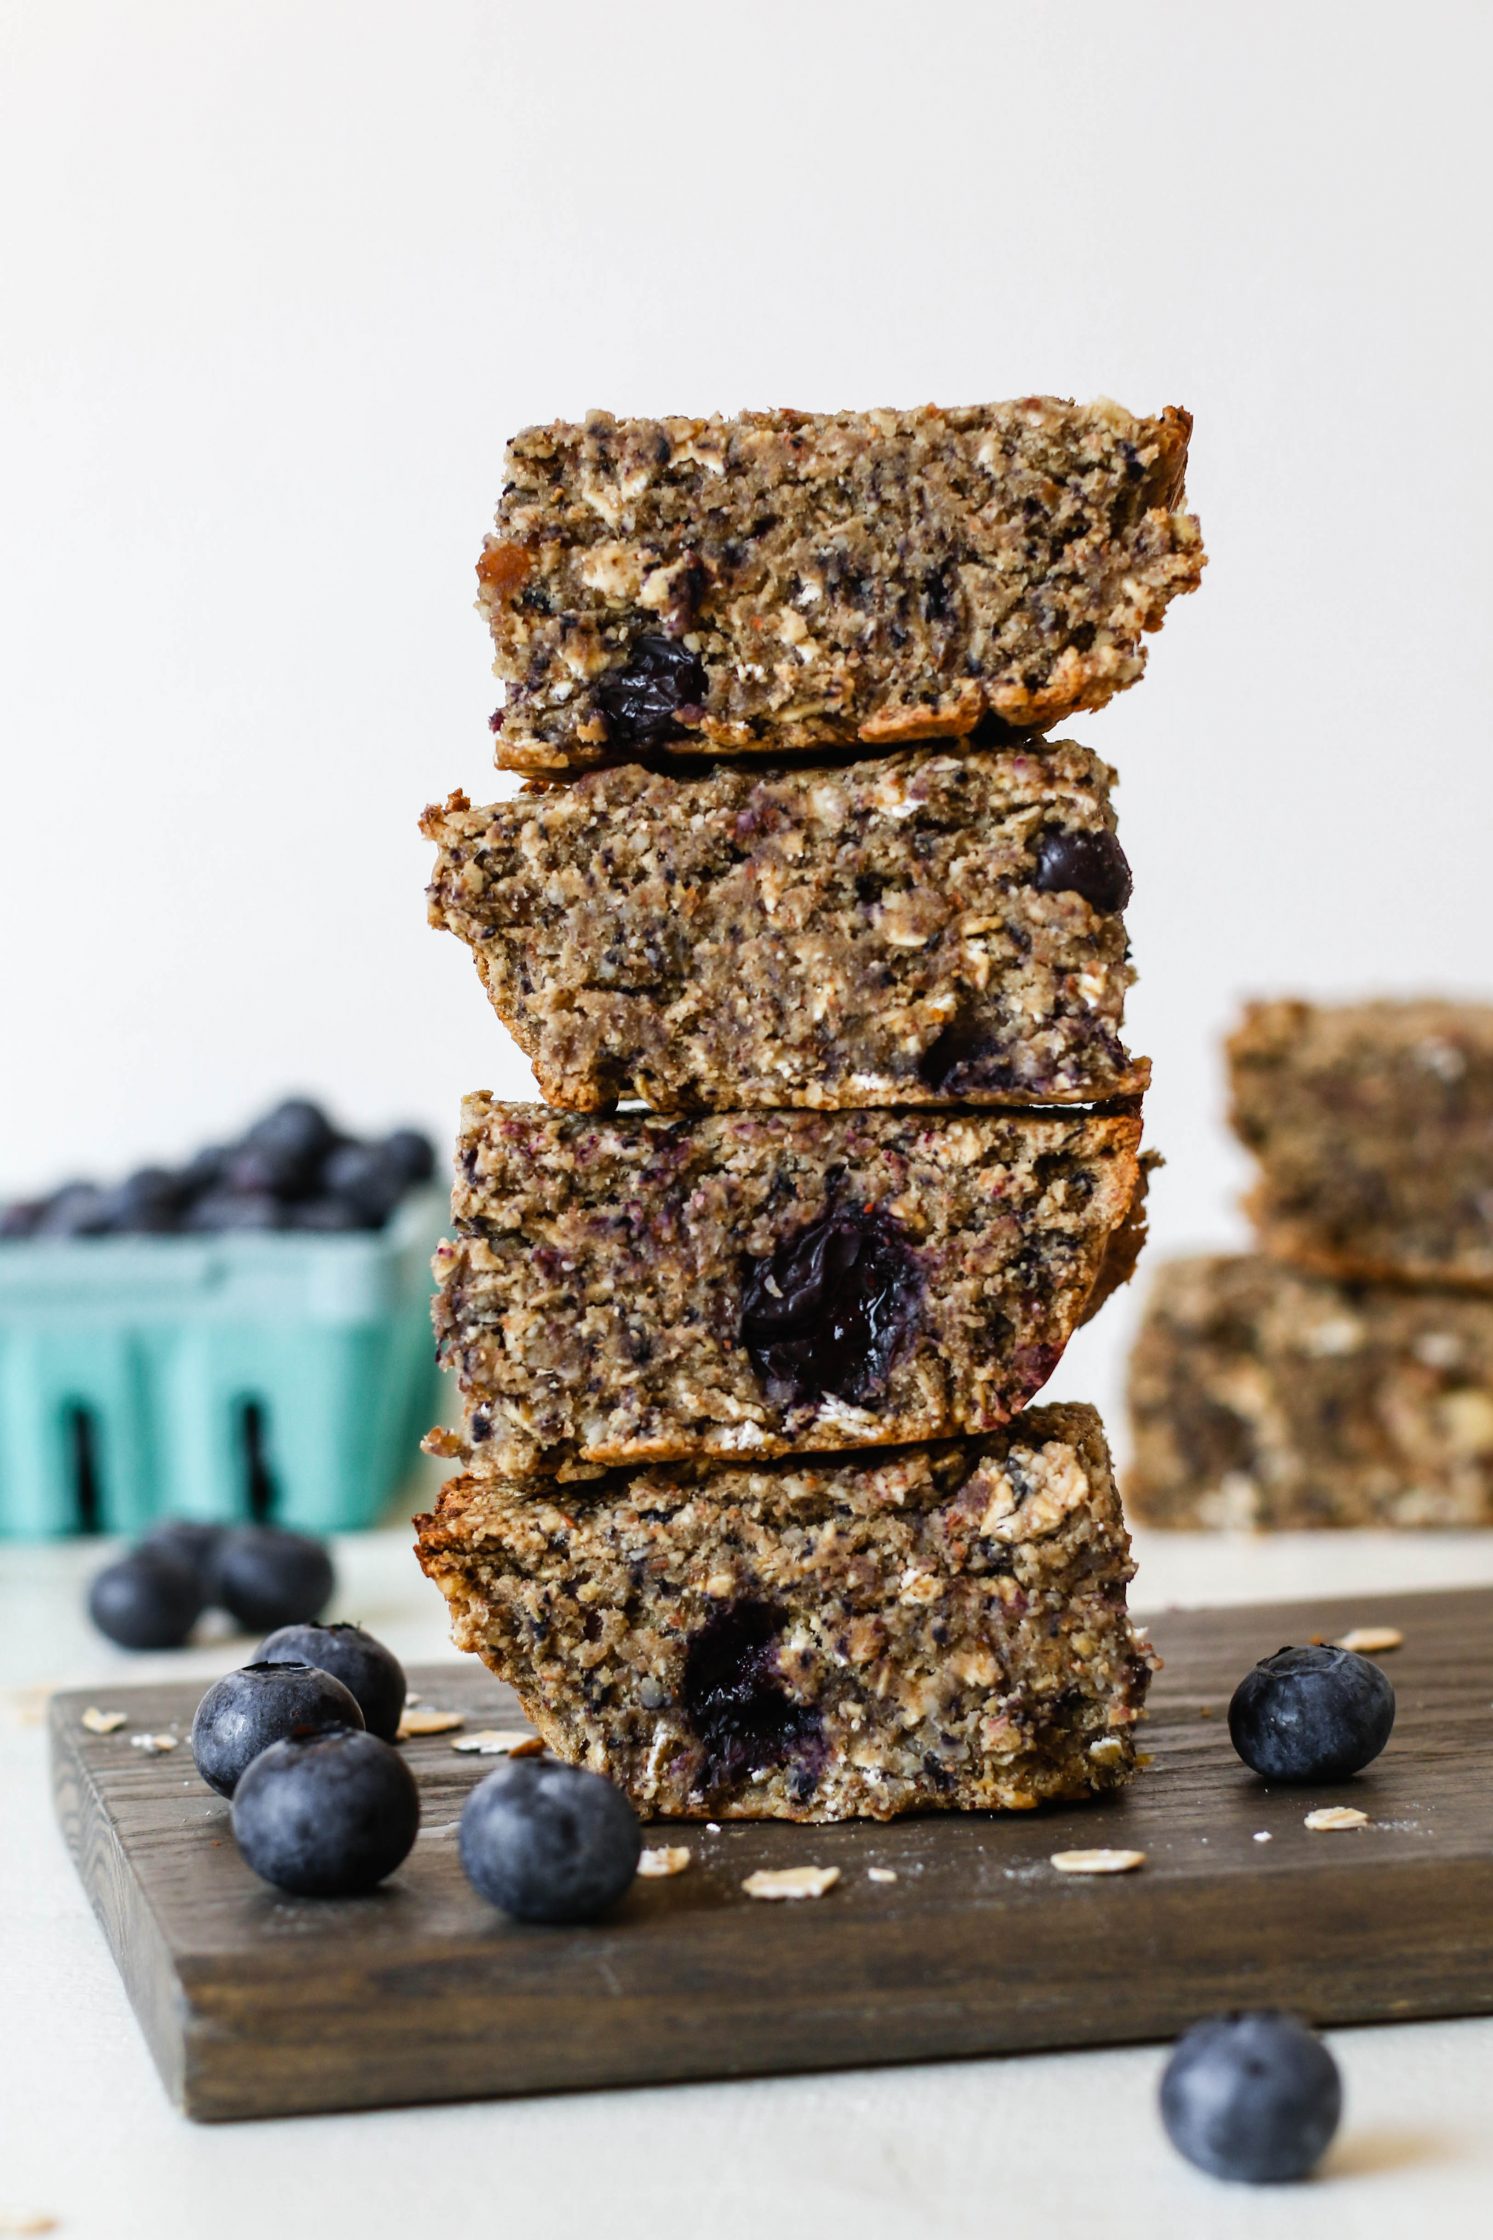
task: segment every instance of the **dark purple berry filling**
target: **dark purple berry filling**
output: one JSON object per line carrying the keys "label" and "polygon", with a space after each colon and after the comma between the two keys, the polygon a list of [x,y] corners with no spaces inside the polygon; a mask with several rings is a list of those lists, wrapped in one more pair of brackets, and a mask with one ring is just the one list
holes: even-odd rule
{"label": "dark purple berry filling", "polygon": [[1040,833],[1036,847],[1037,867],[1034,885],[1039,892],[1077,892],[1098,911],[1114,914],[1124,909],[1130,900],[1133,882],[1127,859],[1115,835],[1109,831],[1076,832],[1050,828]]}
{"label": "dark purple berry filling", "polygon": [[724,1606],[692,1637],[686,1652],[680,1702],[706,1753],[701,1785],[709,1790],[730,1788],[755,1772],[780,1766],[793,1757],[804,1761],[801,1771],[811,1790],[823,1755],[822,1716],[816,1708],[795,1701],[782,1685],[777,1662],[778,1641],[786,1622],[786,1613],[763,1601],[743,1600]]}
{"label": "dark purple berry filling", "polygon": [[681,642],[657,635],[645,635],[635,642],[627,666],[604,675],[596,687],[596,698],[606,718],[612,744],[638,747],[662,743],[679,737],[682,726],[699,717],[709,687],[703,664]]}
{"label": "dark purple berry filling", "polygon": [[784,1242],[771,1256],[745,1262],[741,1336],[755,1370],[775,1405],[813,1404],[829,1395],[859,1407],[884,1395],[893,1364],[916,1324],[923,1287],[922,1272],[896,1224],[884,1213],[834,1212]]}
{"label": "dark purple berry filling", "polygon": [[941,1030],[924,1052],[917,1066],[920,1080],[939,1095],[966,1096],[978,1091],[990,1092],[1015,1088],[1017,1080],[1015,1068],[998,1053],[998,1045],[971,1020],[957,1017]]}

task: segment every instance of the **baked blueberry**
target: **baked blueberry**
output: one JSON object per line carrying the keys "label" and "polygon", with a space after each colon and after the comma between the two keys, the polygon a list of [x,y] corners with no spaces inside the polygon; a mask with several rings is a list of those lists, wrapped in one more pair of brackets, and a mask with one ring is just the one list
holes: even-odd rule
{"label": "baked blueberry", "polygon": [[1049,827],[1040,834],[1036,845],[1037,869],[1033,884],[1041,892],[1076,892],[1101,913],[1121,912],[1130,900],[1133,883],[1129,865],[1117,837],[1110,831],[1078,832]]}
{"label": "baked blueberry", "polygon": [[1379,1666],[1359,1654],[1329,1646],[1286,1647],[1255,1666],[1237,1686],[1229,1706],[1229,1729],[1234,1748],[1246,1764],[1267,1780],[1297,1783],[1328,1783],[1348,1779],[1381,1753],[1393,1727],[1396,1706],[1394,1688]]}
{"label": "baked blueberry", "polygon": [[325,1625],[307,1623],[287,1625],[268,1635],[256,1651],[256,1661],[271,1663],[304,1663],[330,1673],[350,1691],[360,1707],[367,1730],[385,1741],[394,1740],[406,1698],[406,1675],[398,1659],[382,1643],[355,1623],[342,1622]]}
{"label": "baked blueberry", "polygon": [[521,1921],[551,1924],[589,1921],[615,1902],[633,1881],[641,1849],[641,1832],[631,1804],[605,1777],[542,1757],[508,1762],[477,1785],[467,1799],[459,1827],[459,1854],[468,1879],[484,1898]]}
{"label": "baked blueberry", "polygon": [[862,1406],[885,1393],[891,1368],[916,1319],[923,1284],[917,1262],[895,1221],[878,1212],[843,1211],[828,1215],[787,1240],[772,1255],[746,1262],[740,1335],[770,1399],[779,1404],[813,1403],[828,1395]]}
{"label": "baked blueberry", "polygon": [[169,1547],[142,1545],[106,1566],[92,1579],[88,1599],[89,1614],[99,1631],[119,1645],[130,1649],[162,1649],[179,1647],[186,1641],[203,1609],[206,1597],[196,1567],[184,1554]]}
{"label": "baked blueberry", "polygon": [[628,664],[603,676],[596,686],[596,698],[606,718],[609,738],[617,746],[647,746],[677,738],[682,725],[699,719],[709,688],[703,664],[682,642],[651,633],[636,640]]}
{"label": "baked blueberry", "polygon": [[262,1633],[278,1627],[317,1619],[331,1598],[336,1581],[331,1559],[321,1542],[309,1536],[269,1526],[247,1526],[228,1531],[218,1553],[215,1599],[246,1631]]}
{"label": "baked blueberry", "polygon": [[1163,2124],[1172,2143],[1185,2158],[1213,2176],[1255,2184],[1287,2182],[1305,2178],[1322,2158],[1338,2127],[1342,2105],[1341,2079],[1335,2060],[1321,2040],[1296,2018],[1279,2012],[1263,2011],[1219,2016],[1195,2025],[1176,2044],[1161,2080],[1160,2103]]}
{"label": "baked blueberry", "polygon": [[191,1744],[198,1773],[219,1793],[230,1797],[249,1764],[274,1742],[328,1732],[335,1728],[363,1728],[363,1714],[349,1690],[329,1673],[309,1665],[256,1662],[222,1676],[202,1697],[193,1720]]}
{"label": "baked blueberry", "polygon": [[399,1752],[369,1733],[344,1729],[274,1742],[250,1764],[234,1792],[231,1819],[234,1834],[246,1863],[264,1880],[294,1895],[314,1897],[354,1896],[370,1892],[398,1868],[411,1851],[419,1829],[419,1798],[415,1778]]}
{"label": "baked blueberry", "polygon": [[227,1529],[223,1524],[180,1518],[165,1518],[150,1527],[139,1543],[140,1552],[162,1551],[189,1564],[196,1574],[206,1603],[211,1603],[215,1594],[217,1557]]}
{"label": "baked blueberry", "polygon": [[680,1687],[680,1705],[703,1747],[702,1786],[711,1790],[737,1786],[751,1773],[798,1758],[811,1791],[826,1755],[821,1712],[790,1697],[778,1666],[778,1648],[787,1613],[765,1602],[747,1599],[721,1606],[688,1642]]}

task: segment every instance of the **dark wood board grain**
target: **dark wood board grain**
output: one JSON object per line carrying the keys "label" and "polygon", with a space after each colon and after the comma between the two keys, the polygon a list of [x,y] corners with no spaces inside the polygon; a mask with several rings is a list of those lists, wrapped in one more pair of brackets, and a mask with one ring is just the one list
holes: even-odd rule
{"label": "dark wood board grain", "polygon": [[[447,1735],[407,1744],[422,1789],[424,1832],[402,1873],[371,1899],[324,1902],[286,1900],[256,1881],[235,1853],[226,1806],[196,1779],[187,1747],[153,1757],[130,1745],[130,1733],[188,1729],[198,1689],[176,1685],[55,1697],[51,1717],[56,1811],[168,2089],[193,2118],[219,2119],[1167,2038],[1200,2014],[1239,2003],[1285,2004],[1323,2024],[1493,2012],[1493,1590],[1169,1613],[1152,1626],[1165,1661],[1144,1738],[1154,1763],[1128,1792],[1104,1802],[1013,1816],[933,1816],[881,1826],[658,1825],[651,1840],[688,1843],[693,1865],[674,1880],[640,1880],[607,1923],[576,1929],[522,1928],[488,1909],[463,1881],[453,1836],[463,1797],[492,1761],[454,1755]],[[1405,1644],[1386,1659],[1400,1703],[1391,1746],[1368,1773],[1334,1790],[1265,1788],[1232,1755],[1223,1714],[1235,1681],[1260,1654],[1366,1623],[1401,1626]],[[477,1726],[518,1724],[507,1693],[473,1664],[412,1674],[418,1692]],[[747,1900],[739,1885],[756,1867],[838,1865],[842,1882],[821,1900],[772,1905]],[[1148,1855],[1137,1873],[1078,1881],[1050,1868],[1051,1852],[1079,1846],[1137,1847]],[[1354,1833],[1308,1833],[1303,1816],[1320,1803],[1361,1806],[1373,1824]],[[98,1738],[79,1724],[90,1700],[129,1712],[126,1731]],[[896,1882],[870,1881],[870,1865],[895,1868]]]}

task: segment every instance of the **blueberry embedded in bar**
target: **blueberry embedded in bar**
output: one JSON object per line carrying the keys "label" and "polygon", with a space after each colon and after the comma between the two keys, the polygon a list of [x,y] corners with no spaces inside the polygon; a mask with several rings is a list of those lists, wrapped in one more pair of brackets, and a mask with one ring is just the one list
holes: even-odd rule
{"label": "blueberry embedded in bar", "polygon": [[1101,1424],[1090,1407],[1037,1408],[985,1438],[876,1453],[723,1464],[661,1463],[611,1471],[580,1486],[465,1475],[447,1485],[434,1514],[417,1520],[421,1563],[449,1601],[455,1639],[514,1687],[527,1714],[559,1756],[609,1776],[642,1814],[696,1818],[885,1819],[907,1811],[1017,1808],[1112,1788],[1127,1780],[1153,1658],[1125,1611],[1130,1553]]}
{"label": "blueberry embedded in bar", "polygon": [[473,1096],[465,1106],[453,1199],[454,1239],[437,1254],[436,1333],[463,1400],[471,1467],[487,1473],[585,1475],[602,1466],[665,1458],[762,1456],[982,1433],[1010,1419],[1047,1380],[1104,1273],[1107,1250],[1134,1251],[1126,1226],[1139,1181],[1140,1120],[1132,1113],[735,1112],[680,1120],[629,1111],[601,1119]]}
{"label": "blueberry embedded in bar", "polygon": [[1087,405],[1033,395],[1003,404],[834,413],[755,412],[732,419],[618,419],[607,413],[524,431],[509,447],[504,492],[477,573],[508,698],[496,721],[499,763],[526,771],[564,771],[620,756],[786,751],[967,735],[981,726],[1045,731],[1081,710],[1099,708],[1143,673],[1143,633],[1159,628],[1171,598],[1196,588],[1204,559],[1198,522],[1182,508],[1191,416],[1175,407],[1145,418],[1106,399]]}
{"label": "blueberry embedded in bar", "polygon": [[530,1058],[548,1101],[578,1111],[637,1097],[656,1108],[1091,1103],[1142,1092],[1150,1071],[1122,1042],[1124,1002],[1133,977],[1123,916],[1132,883],[1109,803],[1114,774],[1085,747],[1065,741],[994,749],[923,748],[824,766],[725,764],[701,772],[622,765],[480,808],[458,795],[424,817],[437,851],[429,918],[470,945],[490,1001]]}

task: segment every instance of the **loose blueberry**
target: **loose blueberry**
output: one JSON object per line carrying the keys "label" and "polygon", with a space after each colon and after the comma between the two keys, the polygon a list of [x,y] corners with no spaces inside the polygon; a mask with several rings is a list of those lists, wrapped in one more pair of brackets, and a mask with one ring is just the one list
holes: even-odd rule
{"label": "loose blueberry", "polygon": [[234,1835],[247,1865],[264,1880],[291,1894],[310,1897],[356,1896],[370,1892],[401,1865],[415,1843],[419,1824],[419,1796],[414,1776],[400,1754],[371,1733],[334,1730],[323,1735],[275,1741],[248,1766],[234,1793],[231,1818]]}
{"label": "loose blueberry", "polygon": [[216,1600],[246,1631],[261,1633],[283,1626],[317,1619],[331,1598],[336,1579],[329,1553],[319,1541],[308,1536],[268,1526],[251,1526],[234,1529],[226,1535],[218,1556]]}
{"label": "loose blueberry", "polygon": [[814,1403],[829,1394],[859,1406],[884,1394],[893,1362],[915,1326],[923,1281],[915,1258],[895,1222],[881,1213],[839,1212],[827,1216],[783,1243],[770,1257],[746,1261],[740,1334],[755,1370],[775,1404]]}
{"label": "loose blueberry", "polygon": [[217,1559],[227,1528],[220,1524],[187,1519],[166,1518],[159,1521],[148,1530],[139,1545],[142,1552],[161,1551],[188,1564],[196,1574],[205,1602],[211,1603],[215,1594]]}
{"label": "loose blueberry", "polygon": [[555,1924],[589,1921],[615,1902],[633,1881],[641,1849],[641,1833],[633,1809],[621,1792],[602,1776],[546,1758],[530,1758],[503,1765],[474,1788],[466,1801],[459,1829],[459,1853],[466,1875],[482,1896],[520,1921]]}
{"label": "loose blueberry", "polygon": [[132,1650],[177,1648],[186,1641],[204,1607],[205,1596],[195,1566],[181,1554],[166,1547],[141,1546],[108,1565],[95,1576],[89,1589],[88,1606],[93,1623],[109,1640]]}
{"label": "loose blueberry", "polygon": [[334,1675],[351,1693],[359,1704],[367,1730],[385,1741],[394,1740],[406,1698],[406,1675],[397,1658],[379,1641],[352,1622],[326,1625],[296,1624],[281,1627],[264,1639],[256,1653],[256,1661],[272,1663],[305,1663]]}
{"label": "loose blueberry", "polygon": [[1289,2182],[1306,2177],[1319,2162],[1337,2130],[1342,2108],[1341,2078],[1332,2054],[1313,2032],[1293,2017],[1274,2011],[1219,2016],[1196,2025],[1181,2038],[1168,2061],[1159,2089],[1162,2120],[1171,2142],[1186,2159],[1213,2176],[1254,2184]]}
{"label": "loose blueberry", "polygon": [[356,1143],[339,1146],[323,1164],[320,1180],[321,1192],[344,1201],[366,1227],[381,1227],[398,1203],[405,1187],[401,1176],[389,1163],[380,1145]]}
{"label": "loose blueberry", "polygon": [[385,1162],[407,1187],[416,1186],[430,1179],[435,1172],[435,1149],[431,1139],[421,1131],[411,1128],[399,1128],[387,1135],[379,1147]]}
{"label": "loose blueberry", "polygon": [[225,1675],[203,1695],[193,1720],[191,1742],[198,1773],[219,1793],[230,1797],[249,1764],[273,1743],[342,1728],[362,1729],[364,1716],[351,1692],[328,1672],[303,1664],[255,1662]]}
{"label": "loose blueberry", "polygon": [[1122,912],[1130,900],[1133,882],[1127,859],[1115,835],[1106,830],[1079,832],[1050,828],[1040,834],[1036,847],[1037,867],[1034,884],[1039,892],[1075,891],[1102,913]]}
{"label": "loose blueberry", "polygon": [[1344,1780],[1368,1765],[1383,1750],[1393,1727],[1396,1706],[1393,1686],[1378,1665],[1354,1652],[1327,1646],[1287,1647],[1256,1665],[1236,1688],[1229,1707],[1229,1731],[1235,1749],[1246,1764],[1269,1781],[1321,1784]]}
{"label": "loose blueberry", "polygon": [[645,635],[636,641],[627,665],[600,678],[595,695],[605,716],[611,742],[625,747],[658,744],[679,737],[682,722],[698,719],[709,688],[704,666],[681,642],[658,635]]}

